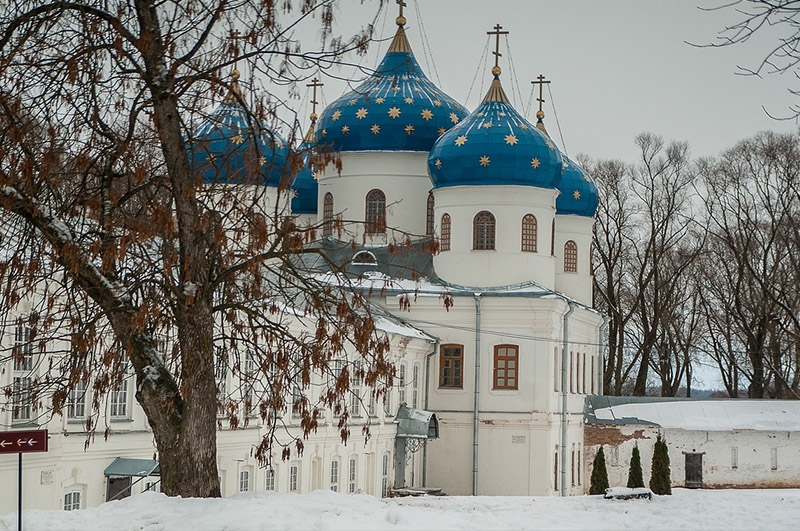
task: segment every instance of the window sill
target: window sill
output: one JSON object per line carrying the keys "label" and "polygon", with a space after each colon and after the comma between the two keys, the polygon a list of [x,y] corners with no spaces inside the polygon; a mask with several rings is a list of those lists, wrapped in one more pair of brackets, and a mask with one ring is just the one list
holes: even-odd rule
{"label": "window sill", "polygon": [[78,418],[70,418],[65,422],[69,425],[85,425],[86,421],[85,417],[84,419]]}
{"label": "window sill", "polygon": [[11,427],[12,429],[19,428],[39,428],[40,425],[29,420],[19,420],[15,421],[12,421]]}
{"label": "window sill", "polygon": [[440,386],[436,389],[439,391],[449,392],[450,391],[456,391],[463,392],[465,387],[461,386],[456,387],[454,386]]}
{"label": "window sill", "polygon": [[132,423],[133,419],[126,417],[119,417],[117,418],[111,418],[108,420],[112,423]]}

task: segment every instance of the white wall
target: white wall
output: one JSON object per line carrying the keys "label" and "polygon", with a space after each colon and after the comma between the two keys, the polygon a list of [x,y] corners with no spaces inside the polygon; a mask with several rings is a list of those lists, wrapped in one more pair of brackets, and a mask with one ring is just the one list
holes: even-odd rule
{"label": "white wall", "polygon": [[[592,305],[593,281],[591,266],[591,248],[593,232],[594,218],[574,215],[555,215],[555,222],[556,231],[555,244],[556,265],[555,270],[555,289],[587,305]],[[564,249],[565,243],[570,240],[574,241],[577,245],[577,273],[564,271]]]}

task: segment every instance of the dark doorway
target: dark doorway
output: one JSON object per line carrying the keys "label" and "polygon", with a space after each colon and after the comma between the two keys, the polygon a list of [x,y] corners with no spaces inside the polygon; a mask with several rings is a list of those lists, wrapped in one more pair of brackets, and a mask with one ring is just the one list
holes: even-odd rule
{"label": "dark doorway", "polygon": [[131,495],[131,479],[130,475],[125,477],[108,477],[107,497],[107,501],[122,499]]}
{"label": "dark doorway", "polygon": [[702,478],[703,466],[702,461],[703,453],[685,453],[685,488],[702,488]]}

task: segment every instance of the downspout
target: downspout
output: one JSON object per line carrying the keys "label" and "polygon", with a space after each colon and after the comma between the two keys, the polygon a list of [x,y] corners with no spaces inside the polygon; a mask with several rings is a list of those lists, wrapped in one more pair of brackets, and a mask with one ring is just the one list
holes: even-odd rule
{"label": "downspout", "polygon": [[480,307],[481,297],[480,293],[474,293],[475,307],[475,369],[474,394],[473,427],[473,473],[472,496],[478,496],[478,451],[479,445],[478,438],[479,416],[480,371],[480,362],[481,348],[480,344],[481,326],[481,312]]}
{"label": "downspout", "polygon": [[[438,352],[440,341],[438,336],[435,341],[431,352],[426,355],[425,372],[425,389],[424,408],[427,412],[429,409],[429,391],[430,369],[430,361],[432,356]],[[423,444],[423,451],[422,476],[422,486],[426,488],[427,484],[426,482],[427,476],[427,444]]]}
{"label": "downspout", "polygon": [[561,496],[566,496],[567,464],[567,432],[568,414],[567,410],[568,394],[567,388],[568,382],[568,372],[570,369],[568,366],[568,329],[569,318],[575,309],[575,304],[568,300],[568,309],[563,317],[562,348],[562,381],[561,385],[562,389],[561,426],[561,479],[560,492]]}

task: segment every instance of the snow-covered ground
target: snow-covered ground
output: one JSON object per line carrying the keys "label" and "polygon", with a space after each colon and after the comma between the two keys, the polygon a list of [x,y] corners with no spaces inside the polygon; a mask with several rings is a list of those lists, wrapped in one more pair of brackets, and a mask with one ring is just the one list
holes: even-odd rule
{"label": "snow-covered ground", "polygon": [[[23,518],[24,528],[31,530],[82,530],[91,529],[138,530],[185,530],[194,531],[217,530],[407,530],[562,529],[601,530],[606,529],[667,530],[723,529],[727,531],[739,529],[797,529],[800,515],[800,489],[774,490],[694,490],[675,489],[673,496],[654,496],[653,500],[612,501],[595,496],[565,498],[549,497],[459,497],[380,499],[365,495],[348,495],[322,491],[301,495],[282,495],[264,492],[240,494],[226,499],[175,499],[156,493],[147,493],[123,500],[107,503],[100,507],[78,511],[25,511]],[[16,513],[0,517],[0,529],[16,530]]]}

